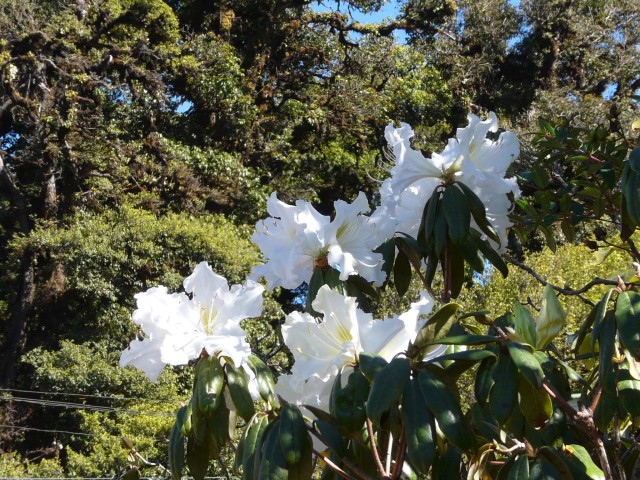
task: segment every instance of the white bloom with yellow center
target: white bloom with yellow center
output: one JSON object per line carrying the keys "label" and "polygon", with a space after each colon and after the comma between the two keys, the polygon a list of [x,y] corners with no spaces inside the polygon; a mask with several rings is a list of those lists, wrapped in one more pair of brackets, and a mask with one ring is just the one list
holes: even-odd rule
{"label": "white bloom with yellow center", "polygon": [[507,216],[512,203],[507,194],[511,194],[518,199],[520,191],[514,178],[505,178],[506,171],[519,154],[519,143],[515,134],[511,132],[502,132],[495,141],[486,136],[498,131],[498,119],[492,111],[485,121],[474,115],[468,115],[469,126],[458,129],[455,138],[449,139],[446,148],[440,153],[433,153],[429,158],[411,147],[410,140],[415,134],[409,125],[403,123],[399,129],[389,125],[384,133],[394,155],[395,164],[391,171],[391,177],[384,182],[381,191],[382,203],[380,213],[375,213],[371,216],[380,222],[389,217],[396,219],[395,230],[415,237],[420,224],[423,208],[437,186],[453,180],[465,183],[480,199],[485,205],[487,218],[496,230],[501,240],[500,245],[493,245],[501,251],[507,246],[506,230],[511,224]]}
{"label": "white bloom with yellow center", "polygon": [[431,298],[424,292],[420,301],[411,305],[411,309],[399,316],[382,320],[377,320],[357,307],[355,298],[343,295],[325,285],[319,289],[317,296],[313,303],[313,308],[324,316],[320,322],[307,313],[294,312],[288,315],[282,328],[282,332],[285,343],[293,354],[295,361],[291,375],[280,376],[275,391],[284,398],[290,401],[309,404],[328,409],[328,398],[336,375],[344,368],[348,368],[356,364],[358,355],[363,352],[379,355],[389,361],[396,355],[406,350],[414,339],[421,324],[420,315],[429,313],[433,305]]}
{"label": "white bloom with yellow center", "polygon": [[155,380],[166,364],[183,365],[200,356],[203,349],[210,355],[225,355],[232,359],[236,367],[241,367],[252,352],[245,339],[246,333],[240,326],[240,320],[259,316],[262,311],[262,286],[250,280],[243,285],[233,285],[230,289],[225,278],[216,274],[205,261],[195,267],[193,274],[184,280],[185,293],[169,294],[166,287],[158,286],[136,295],[137,307],[132,316],[133,321],[141,327],[145,335],[145,339],[132,341],[129,348],[123,351],[120,360],[120,366],[132,365],[145,372],[150,379]]}
{"label": "white bloom with yellow center", "polygon": [[338,200],[334,205],[336,213],[334,220],[317,212],[310,203],[298,200],[295,205],[289,205],[278,200],[274,192],[267,202],[267,211],[272,216],[256,224],[256,230],[251,240],[259,246],[267,262],[255,268],[254,273],[257,278],[264,277],[270,289],[280,286],[291,290],[310,280],[316,263],[325,261],[340,272],[340,280],[346,280],[351,274],[358,274],[369,281],[381,285],[385,277],[381,267],[383,262],[382,255],[372,251],[384,241],[384,232],[364,214],[370,210],[365,194],[361,193],[352,204]]}

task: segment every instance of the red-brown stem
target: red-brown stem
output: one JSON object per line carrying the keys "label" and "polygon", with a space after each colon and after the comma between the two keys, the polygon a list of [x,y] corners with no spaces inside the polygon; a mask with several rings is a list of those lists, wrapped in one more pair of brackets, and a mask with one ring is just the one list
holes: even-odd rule
{"label": "red-brown stem", "polygon": [[[341,458],[341,461],[358,477],[363,480],[373,480],[368,475],[363,472],[356,466],[352,462],[347,459]],[[316,429],[309,425],[307,425],[307,429],[317,438],[325,445],[327,445],[327,443],[323,436],[319,433]],[[324,455],[316,453],[316,455],[320,456],[330,468],[332,468],[330,464],[326,462],[326,458]]]}
{"label": "red-brown stem", "polygon": [[402,469],[406,452],[406,440],[404,426],[403,426],[397,448],[398,448],[397,452],[394,466],[391,475],[391,480],[397,480],[402,473]]}
{"label": "red-brown stem", "polygon": [[321,453],[314,449],[313,451],[318,457],[322,458],[326,465],[333,471],[340,476],[346,480],[354,480],[348,473],[343,470],[337,465],[334,463],[327,457]]}
{"label": "red-brown stem", "polygon": [[366,421],[369,438],[371,448],[375,463],[381,478],[388,479],[389,477],[381,460],[379,454],[376,444],[375,439],[375,434],[373,429],[373,425],[370,419],[368,417]]}
{"label": "red-brown stem", "polygon": [[451,280],[451,261],[450,257],[451,253],[451,245],[448,239],[445,245],[444,256],[443,274],[444,278],[444,287],[443,291],[442,298],[443,303],[449,303],[451,296]]}

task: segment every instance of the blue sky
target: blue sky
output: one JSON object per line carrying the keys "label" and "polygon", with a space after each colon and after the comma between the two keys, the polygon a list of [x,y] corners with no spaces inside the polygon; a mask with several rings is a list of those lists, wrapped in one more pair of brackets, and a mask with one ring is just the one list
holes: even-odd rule
{"label": "blue sky", "polygon": [[[354,21],[365,23],[379,23],[386,19],[394,19],[400,12],[400,3],[396,0],[388,0],[378,12],[364,14],[355,9],[348,10],[346,3],[333,0],[317,0],[317,3],[312,4],[312,8],[317,11],[340,11],[344,13],[350,13]],[[403,31],[396,31],[395,35],[399,42],[404,43],[406,37]]]}

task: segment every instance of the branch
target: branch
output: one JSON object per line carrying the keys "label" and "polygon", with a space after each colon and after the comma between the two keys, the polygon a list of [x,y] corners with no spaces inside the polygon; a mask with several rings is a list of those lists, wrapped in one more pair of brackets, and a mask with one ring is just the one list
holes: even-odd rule
{"label": "branch", "polygon": [[567,296],[579,296],[580,299],[586,303],[593,305],[593,303],[580,295],[598,285],[603,285],[618,286],[620,281],[605,279],[597,277],[578,289],[564,288],[554,285],[544,279],[532,268],[521,262],[506,253],[503,257],[510,263],[525,271],[535,278],[540,283],[544,286],[549,285],[556,291]]}
{"label": "branch", "polygon": [[[577,425],[583,429],[590,439],[594,446],[600,462],[600,465],[604,473],[606,480],[613,480],[613,476],[603,441],[597,429],[593,420],[593,413],[591,409],[582,406],[579,411],[574,408],[563,398],[558,393],[546,378],[542,386],[544,391],[574,420]],[[597,405],[597,399],[599,399],[599,391],[592,405]]]}

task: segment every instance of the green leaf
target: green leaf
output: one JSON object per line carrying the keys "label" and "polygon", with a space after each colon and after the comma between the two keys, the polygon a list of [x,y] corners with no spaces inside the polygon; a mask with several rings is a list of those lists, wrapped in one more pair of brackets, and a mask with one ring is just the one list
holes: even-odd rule
{"label": "green leaf", "polygon": [[496,354],[490,350],[480,349],[471,349],[469,350],[464,350],[442,355],[430,360],[430,362],[436,362],[441,363],[458,360],[471,362],[475,364],[490,357],[496,359]]}
{"label": "green leaf", "polygon": [[484,234],[498,244],[500,244],[500,239],[496,231],[486,217],[486,208],[484,204],[475,193],[467,185],[462,182],[454,182],[461,189],[464,194],[475,222]]}
{"label": "green leaf", "polygon": [[433,248],[435,253],[435,256],[439,258],[442,257],[443,252],[446,245],[448,236],[447,233],[447,221],[444,214],[441,209],[440,209],[436,218],[433,232],[434,238]]}
{"label": "green leaf", "polygon": [[[169,466],[172,477],[175,480],[180,480],[182,476],[182,472],[185,464],[185,440],[180,430],[179,420],[176,420],[171,430],[169,439],[168,456]],[[182,406],[180,410],[186,409],[187,408]]]}
{"label": "green leaf", "polygon": [[460,465],[462,461],[462,451],[459,449],[449,445],[446,452],[440,456],[434,461],[430,479],[433,480],[450,480],[460,478]]}
{"label": "green leaf", "polygon": [[632,170],[638,173],[640,173],[640,147],[635,147],[631,152],[629,158],[629,165]]}
{"label": "green leaf", "polygon": [[474,393],[476,399],[480,405],[485,405],[489,397],[490,392],[494,384],[493,373],[497,365],[497,361],[495,357],[487,357],[480,364],[477,371],[474,384]]}
{"label": "green leaf", "polygon": [[599,337],[599,333],[608,310],[608,304],[611,297],[615,289],[609,289],[597,305],[595,316],[593,321],[592,340],[592,351],[596,350],[595,349],[595,344]]}
{"label": "green leaf", "polygon": [[484,256],[503,276],[505,279],[508,275],[508,267],[502,258],[491,246],[488,242],[482,239],[478,233],[473,229],[469,232],[472,239],[476,244]]}
{"label": "green leaf", "polygon": [[465,280],[465,275],[464,256],[459,254],[448,246],[447,253],[447,258],[450,263],[451,293],[451,298],[457,298],[459,295]]}
{"label": "green leaf", "polygon": [[350,431],[359,431],[367,418],[365,407],[370,391],[370,383],[361,371],[354,371],[349,376],[347,383],[344,387],[337,390],[334,395],[334,414],[339,423]]}
{"label": "green leaf", "polygon": [[534,345],[537,350],[544,350],[564,327],[566,318],[566,314],[553,289],[550,284],[546,284],[544,291],[541,306],[536,325],[537,342]]}
{"label": "green leaf", "polygon": [[319,290],[324,284],[324,278],[323,274],[322,269],[316,267],[313,272],[311,279],[309,280],[305,311],[306,312],[316,317],[321,315],[313,309],[312,304],[316,297]]}
{"label": "green leaf", "polygon": [[196,368],[196,392],[199,408],[205,415],[210,416],[218,407],[220,400],[225,378],[222,366],[218,358],[214,357],[201,358]]}
{"label": "green leaf", "polygon": [[525,455],[520,455],[516,457],[516,458],[511,468],[508,473],[507,480],[529,480],[529,458]]}
{"label": "green leaf", "polygon": [[617,369],[616,365],[610,363],[608,368],[602,372],[601,382],[602,388],[600,399],[593,414],[594,423],[600,431],[606,432],[614,417],[620,410],[619,405],[620,400],[616,391],[616,386]]}
{"label": "green leaf", "polygon": [[232,364],[226,362],[224,369],[226,376],[230,395],[237,412],[244,420],[249,421],[255,413],[255,409],[251,395],[249,392],[248,382],[244,370],[235,368]]}
{"label": "green leaf", "polygon": [[253,472],[256,448],[258,439],[266,428],[269,422],[268,417],[261,413],[256,415],[246,427],[243,436],[243,447],[241,453],[239,449],[236,455],[238,456],[237,462],[242,466],[244,479],[253,479]]}
{"label": "green leaf", "polygon": [[408,258],[403,250],[399,250],[394,265],[394,285],[399,296],[403,296],[407,291],[409,287],[411,279],[411,266]]}
{"label": "green leaf", "polygon": [[509,353],[519,371],[535,388],[540,389],[542,386],[544,375],[543,371],[538,361],[532,353],[522,344],[514,342],[508,342],[507,346],[508,346]]}
{"label": "green leaf", "polygon": [[178,426],[180,432],[184,437],[188,437],[191,430],[192,422],[192,406],[191,401],[189,404],[180,408],[177,413],[176,418],[176,423]]}
{"label": "green leaf", "polygon": [[421,391],[428,407],[436,419],[441,430],[449,441],[464,451],[475,450],[475,436],[463,414],[458,401],[443,382],[433,373],[427,370],[420,370],[418,377]]}
{"label": "green leaf", "polygon": [[248,365],[255,374],[257,386],[262,399],[267,402],[269,402],[272,407],[276,407],[276,402],[274,390],[275,388],[275,382],[270,369],[260,358],[252,354],[248,359]]}
{"label": "green leaf", "polygon": [[[218,407],[207,419],[207,432],[209,439],[209,452],[211,458],[218,458],[220,451],[230,440],[230,432],[235,430],[235,414],[232,414],[227,406],[223,395]],[[232,416],[233,422],[230,421]]]}
{"label": "green leaf", "polygon": [[422,394],[418,380],[415,378],[405,383],[402,399],[402,411],[405,421],[405,436],[407,444],[407,457],[412,467],[418,472],[426,475],[436,456],[435,431],[435,422],[432,414],[425,404],[425,400]]}
{"label": "green leaf", "polygon": [[589,453],[582,445],[576,444],[564,445],[563,450],[564,458],[572,472],[575,480],[604,480],[605,476],[603,472],[593,461]]}
{"label": "green leaf", "polygon": [[358,358],[359,366],[360,370],[371,383],[373,380],[379,371],[389,363],[382,357],[374,354],[363,352],[360,353]]}
{"label": "green leaf", "polygon": [[442,210],[447,221],[449,237],[454,244],[458,245],[462,245],[468,236],[471,216],[468,203],[464,194],[460,188],[455,183],[445,188],[442,198]]}
{"label": "green leaf", "polygon": [[624,347],[630,352],[634,359],[640,360],[640,294],[632,291],[625,291],[619,294],[616,304],[615,315],[617,321],[620,340]]}
{"label": "green leaf", "polygon": [[344,435],[339,428],[338,428],[333,424],[320,419],[316,419],[314,424],[326,443],[326,446],[333,452],[340,457],[343,457],[347,455],[347,441]]}
{"label": "green leaf", "polygon": [[520,304],[521,303],[516,300],[514,308],[515,330],[519,337],[526,343],[532,346],[536,345],[537,341],[536,324],[529,310]]}
{"label": "green leaf", "polygon": [[619,395],[621,404],[624,408],[632,417],[636,417],[640,416],[640,380],[634,379],[629,371],[628,359],[620,367],[618,374],[617,390]]}
{"label": "green leaf", "polygon": [[303,416],[298,407],[290,403],[286,403],[281,412],[279,426],[280,444],[285,458],[288,464],[291,465],[298,463],[302,458],[306,445],[308,435],[305,422]]}
{"label": "green leaf", "polygon": [[547,393],[534,387],[529,381],[525,379],[523,375],[518,375],[517,382],[517,388],[519,396],[519,404],[521,412],[529,423],[535,428],[542,428],[549,420],[553,414],[553,407],[551,399]]}
{"label": "green leaf", "polygon": [[483,258],[479,254],[479,249],[476,243],[470,235],[463,244],[458,250],[462,255],[464,259],[472,269],[472,270],[481,274],[484,270],[485,264]]}
{"label": "green leaf", "polygon": [[[440,201],[440,193],[435,190],[425,206],[420,227],[418,241],[425,247],[428,247],[432,242],[432,238],[435,227],[435,221],[437,216],[438,208]],[[420,242],[420,233],[424,241]]]}
{"label": "green leaf", "polygon": [[405,357],[396,357],[378,372],[373,381],[366,404],[366,411],[367,417],[377,422],[383,413],[395,402],[400,398],[405,384],[409,379],[410,373],[410,360]]}
{"label": "green leaf", "polygon": [[498,359],[492,375],[493,385],[489,397],[489,405],[492,413],[500,425],[505,425],[510,417],[518,399],[518,374],[517,369],[513,361],[509,355],[501,354]]}
{"label": "green leaf", "polygon": [[538,461],[541,462],[542,471],[545,472],[542,476],[537,476],[533,478],[546,478],[550,472],[555,472],[553,478],[572,479],[572,474],[559,452],[555,449],[547,446],[543,446],[538,451]]}
{"label": "green leaf", "polygon": [[599,348],[600,348],[599,357],[599,376],[602,383],[606,382],[607,376],[611,372],[613,357],[616,351],[616,325],[614,312],[610,309],[602,322],[598,338]]}
{"label": "green leaf", "polygon": [[266,437],[264,443],[263,452],[260,459],[260,464],[257,477],[261,480],[287,480],[289,476],[286,461],[280,444],[279,425],[279,420],[276,420],[271,427],[266,433]]}
{"label": "green leaf", "polygon": [[427,321],[419,331],[413,344],[418,351],[419,357],[434,339],[441,338],[446,335],[449,329],[456,319],[456,314],[462,306],[456,303],[448,303],[440,308],[438,311],[431,315]]}
{"label": "green leaf", "polygon": [[208,469],[209,459],[209,448],[210,448],[208,436],[205,436],[205,442],[198,442],[192,434],[187,441],[187,452],[186,456],[188,469],[191,476],[196,480],[204,480]]}

